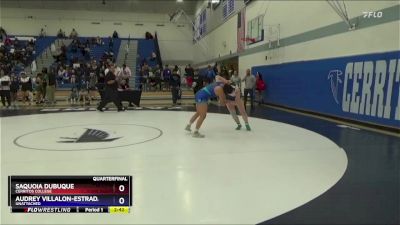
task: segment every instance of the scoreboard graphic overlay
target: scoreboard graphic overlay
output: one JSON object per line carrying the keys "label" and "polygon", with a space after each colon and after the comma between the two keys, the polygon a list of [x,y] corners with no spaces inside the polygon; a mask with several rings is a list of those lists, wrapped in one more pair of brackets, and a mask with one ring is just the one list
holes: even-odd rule
{"label": "scoreboard graphic overlay", "polygon": [[8,179],[8,205],[13,213],[129,213],[133,202],[132,193],[132,176],[9,176]]}

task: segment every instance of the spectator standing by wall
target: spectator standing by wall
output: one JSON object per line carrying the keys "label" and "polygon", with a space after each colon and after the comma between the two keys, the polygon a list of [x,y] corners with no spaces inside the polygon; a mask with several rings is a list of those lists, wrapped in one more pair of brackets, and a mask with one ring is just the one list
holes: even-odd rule
{"label": "spectator standing by wall", "polygon": [[41,28],[41,30],[39,34],[39,37],[42,38],[46,37],[46,31],[45,33],[44,28]]}
{"label": "spectator standing by wall", "polygon": [[74,69],[75,73],[75,83],[77,84],[77,88],[79,92],[81,90],[81,88],[85,82],[86,81],[82,78],[84,78],[84,74],[82,65],[78,64],[80,66],[76,66],[75,71]]}
{"label": "spectator standing by wall", "polygon": [[89,89],[89,96],[93,101],[94,99],[96,90],[97,84],[98,86],[98,81],[100,73],[100,70],[96,63],[96,61],[93,61],[90,65],[88,69],[88,73]]}
{"label": "spectator standing by wall", "polygon": [[98,35],[95,40],[95,43],[99,46],[103,45],[102,44],[102,40]]}
{"label": "spectator standing by wall", "polygon": [[73,85],[71,86],[75,86],[75,88],[77,84],[76,80],[77,82],[77,78],[75,69],[71,69],[69,75],[68,73],[69,77],[69,82]]}
{"label": "spectator standing by wall", "polygon": [[124,79],[127,85],[128,83],[129,85],[129,79],[132,77],[132,73],[129,67],[125,64],[123,64],[122,69],[122,79]]}
{"label": "spectator standing by wall", "polygon": [[45,75],[45,79],[47,84],[46,91],[46,95],[47,93],[46,99],[48,100],[48,104],[52,105],[55,104],[55,98],[56,80],[56,67],[51,67],[50,72]]}
{"label": "spectator standing by wall", "polygon": [[16,75],[11,73],[10,95],[11,93],[11,105],[15,108],[17,108],[17,106],[16,104],[18,100],[18,94],[19,88],[20,86],[19,81]]}
{"label": "spectator standing by wall", "polygon": [[173,105],[176,105],[179,98],[181,89],[180,90],[181,84],[181,78],[179,74],[179,70],[176,65],[172,73],[172,76],[169,83],[170,83],[170,87],[172,96]]}
{"label": "spectator standing by wall", "polygon": [[31,77],[26,75],[25,73],[21,73],[20,83],[21,82],[22,100],[24,105],[27,99],[29,105],[31,105],[32,97],[32,81]]}
{"label": "spectator standing by wall", "polygon": [[42,84],[43,100],[44,100],[43,102],[45,101],[47,89],[47,83],[46,79],[48,71],[48,70],[46,67],[42,69],[42,81],[41,86]]}
{"label": "spectator standing by wall", "polygon": [[66,73],[66,70],[62,67],[64,66],[60,66],[59,70],[58,71],[57,79],[59,82],[60,83],[63,85],[64,83],[64,77]]}
{"label": "spectator standing by wall", "polygon": [[78,35],[77,31],[73,28],[70,34],[70,38],[72,39],[76,39],[78,36]]}
{"label": "spectator standing by wall", "polygon": [[186,82],[188,87],[192,87],[194,74],[194,71],[190,64],[187,64],[189,65],[185,68],[186,78]]}
{"label": "spectator standing by wall", "polygon": [[33,60],[31,64],[31,72],[34,73],[37,71],[37,65],[36,60]]}
{"label": "spectator standing by wall", "polygon": [[42,82],[43,84],[43,75],[42,73],[38,73],[35,80],[36,89],[35,87],[36,95],[36,104],[41,104],[43,101],[43,95],[44,97],[43,87]]}
{"label": "spectator standing by wall", "polygon": [[113,38],[119,38],[119,36],[117,32],[118,31],[114,31],[112,35]]}
{"label": "spectator standing by wall", "polygon": [[251,75],[250,70],[251,69],[247,69],[246,71],[246,75],[243,80],[245,82],[244,93],[244,104],[246,108],[247,104],[247,96],[250,95],[251,103],[251,109],[254,109],[254,93],[256,82],[255,76]]}
{"label": "spectator standing by wall", "polygon": [[149,90],[148,89],[149,76],[150,70],[150,69],[147,63],[144,63],[141,70],[142,74],[142,80],[141,78],[142,87],[141,89],[145,91]]}
{"label": "spectator standing by wall", "polygon": [[180,77],[181,73],[180,75],[180,70],[178,66],[176,65],[175,64],[173,71],[172,69],[172,74],[178,74]]}
{"label": "spectator standing by wall", "polygon": [[230,80],[231,80],[232,84],[233,84],[239,88],[239,89],[241,93],[241,84],[242,80],[241,79],[238,75],[237,71],[235,70],[234,70]]}
{"label": "spectator standing by wall", "polygon": [[77,53],[78,48],[79,44],[78,46],[78,40],[76,39],[74,39],[71,44],[71,50],[73,53]]}
{"label": "spectator standing by wall", "polygon": [[157,66],[153,69],[153,73],[155,78],[155,82],[154,86],[156,89],[157,91],[157,86],[159,90],[162,91],[161,76],[161,68],[159,64],[157,64]]}
{"label": "spectator standing by wall", "polygon": [[[3,107],[5,107],[9,108],[11,105],[11,95],[10,90],[11,80],[9,75],[3,72],[5,71],[1,70],[0,73],[0,90],[1,100]],[[7,106],[6,104],[7,102]]]}
{"label": "spectator standing by wall", "polygon": [[56,47],[54,43],[51,43],[50,48],[51,53],[53,56],[57,56],[57,51]]}
{"label": "spectator standing by wall", "polygon": [[[153,51],[150,56],[150,61],[155,62],[157,58],[157,54]],[[157,61],[156,63],[158,63]]]}
{"label": "spectator standing by wall", "polygon": [[153,35],[149,32],[146,32],[145,35],[145,39],[148,40],[153,39]]}
{"label": "spectator standing by wall", "polygon": [[0,40],[4,42],[6,40],[7,36],[7,34],[5,30],[0,26]]}
{"label": "spectator standing by wall", "polygon": [[171,76],[172,73],[168,65],[165,65],[165,67],[162,74],[162,80],[164,84],[164,87],[167,89],[165,90],[169,90],[169,80]]}
{"label": "spectator standing by wall", "polygon": [[222,69],[221,72],[220,71],[218,75],[222,77],[227,80],[229,80],[230,79],[228,71],[224,69]]}
{"label": "spectator standing by wall", "polygon": [[201,77],[198,70],[194,72],[194,80],[192,86],[194,94],[196,94],[202,87],[203,89],[203,80],[204,80],[202,76]]}
{"label": "spectator standing by wall", "polygon": [[101,99],[103,99],[104,94],[105,82],[105,78],[104,71],[100,72],[99,71],[99,76],[97,77],[97,81],[96,86],[99,93]]}
{"label": "spectator standing by wall", "polygon": [[62,44],[60,48],[61,52],[60,57],[60,61],[63,62],[66,60],[67,56],[67,49],[66,45],[62,42]]}
{"label": "spectator standing by wall", "polygon": [[60,38],[64,38],[65,37],[65,33],[63,32],[61,28],[60,29],[57,34],[57,37]]}
{"label": "spectator standing by wall", "polygon": [[87,39],[84,45],[84,47],[82,53],[85,58],[85,60],[90,60],[90,44],[89,39]]}
{"label": "spectator standing by wall", "polygon": [[109,52],[113,52],[113,49],[114,43],[113,39],[110,35],[109,40]]}
{"label": "spectator standing by wall", "polygon": [[266,89],[266,85],[264,81],[263,82],[262,74],[258,72],[256,74],[256,90],[257,92],[259,105],[263,103],[264,103],[263,98],[263,93],[265,90]]}
{"label": "spectator standing by wall", "polygon": [[105,84],[104,95],[97,109],[98,110],[102,112],[107,103],[112,102],[117,106],[119,112],[120,111],[124,111],[124,109],[122,106],[121,102],[118,97],[118,86],[115,74],[115,69],[114,65],[111,65],[105,77]]}
{"label": "spectator standing by wall", "polygon": [[234,73],[235,70],[232,64],[231,66],[230,64],[228,72],[229,73],[229,77],[232,77]]}
{"label": "spectator standing by wall", "polygon": [[207,80],[208,84],[209,84],[215,81],[215,78],[216,74],[213,68],[209,65],[208,64],[207,75]]}

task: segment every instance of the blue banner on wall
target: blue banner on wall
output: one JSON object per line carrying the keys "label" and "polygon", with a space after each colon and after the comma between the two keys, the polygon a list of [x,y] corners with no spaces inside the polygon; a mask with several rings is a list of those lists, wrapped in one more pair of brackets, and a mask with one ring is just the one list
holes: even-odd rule
{"label": "blue banner on wall", "polygon": [[339,117],[381,125],[400,128],[400,51],[382,53],[344,57],[319,60],[298,62],[267,66],[257,66],[252,68],[252,73],[260,72],[267,85],[267,89],[264,94],[264,98],[265,102]]}

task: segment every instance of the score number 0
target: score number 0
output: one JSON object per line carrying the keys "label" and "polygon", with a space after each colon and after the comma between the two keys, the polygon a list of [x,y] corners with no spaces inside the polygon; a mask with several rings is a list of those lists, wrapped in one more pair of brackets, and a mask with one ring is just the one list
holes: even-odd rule
{"label": "score number 0", "polygon": [[[122,206],[125,202],[125,199],[122,197],[120,197],[118,201]],[[120,185],[118,189],[120,192],[124,192],[125,188],[125,186],[124,185]]]}

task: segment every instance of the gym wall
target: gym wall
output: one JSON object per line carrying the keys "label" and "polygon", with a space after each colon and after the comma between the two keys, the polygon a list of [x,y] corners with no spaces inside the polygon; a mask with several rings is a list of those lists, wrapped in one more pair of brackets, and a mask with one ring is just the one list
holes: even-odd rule
{"label": "gym wall", "polygon": [[[193,58],[192,26],[182,19],[176,24],[169,23],[169,16],[165,14],[144,14],[116,12],[100,12],[72,10],[50,10],[10,8],[1,8],[1,24],[9,34],[22,35],[38,35],[42,26],[49,35],[55,36],[60,27],[68,35],[74,27],[80,36],[98,36],[109,37],[115,29],[121,37],[126,38],[130,35],[131,38],[143,38],[146,31],[158,33],[159,43],[162,54],[163,60],[178,62],[191,62]],[[178,24],[184,27],[177,27]]]}
{"label": "gym wall", "polygon": [[[394,37],[399,34],[399,20],[393,19],[393,13],[398,12],[399,6],[398,1],[346,1],[347,10],[350,18],[357,18],[352,22],[356,23],[356,29],[350,32],[347,26],[327,3],[326,1],[270,1],[269,5],[264,1],[255,1],[248,5],[246,9],[246,20],[248,21],[257,16],[262,8],[267,9],[264,19],[264,25],[279,23],[281,28],[280,48],[268,48],[268,43],[265,41],[251,45],[247,52],[241,55],[239,60],[240,70],[240,74],[244,74],[245,69],[257,65],[270,65],[288,62],[294,62],[298,61],[331,58],[342,56],[391,51],[399,49],[399,39]],[[363,11],[383,11],[383,18],[363,18]]]}
{"label": "gym wall", "polygon": [[[400,7],[398,1],[346,1],[347,11],[352,23],[356,23],[356,28],[352,31],[325,1],[253,1],[246,7],[246,22],[266,12],[264,19],[264,30],[269,25],[280,24],[280,47],[274,43],[270,46],[266,40],[249,46],[242,54],[233,53],[239,57],[239,75],[244,76],[246,68],[252,68],[253,73],[260,71],[267,82],[268,88],[264,96],[267,102],[288,107],[346,118],[385,126],[400,127],[399,80],[399,40],[399,13]],[[220,27],[205,37],[216,44],[222,41],[221,37],[212,33],[224,29]],[[221,58],[217,57],[210,57],[206,62],[198,61],[195,65],[202,66],[210,62],[230,57],[226,54],[221,54]],[[226,38],[231,38],[232,43],[236,43],[236,23],[234,26],[228,25],[230,31]],[[363,12],[382,12],[382,18],[363,18]],[[268,35],[266,30],[264,36]]]}
{"label": "gym wall", "polygon": [[210,59],[217,59],[221,56],[228,56],[232,54],[236,53],[237,47],[237,37],[236,33],[237,21],[237,15],[234,16],[227,20],[224,25],[220,26],[210,33],[203,38],[202,37],[201,43],[196,43],[194,46],[194,62],[202,62],[207,61]]}

